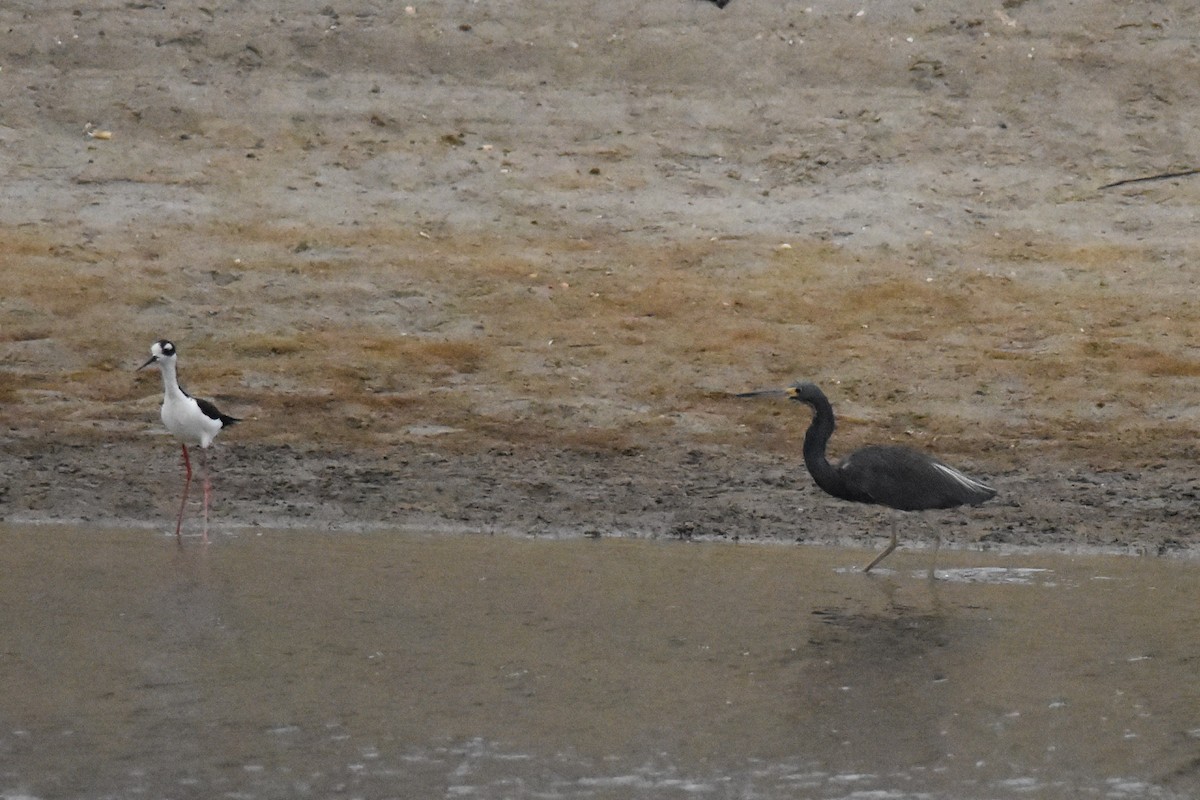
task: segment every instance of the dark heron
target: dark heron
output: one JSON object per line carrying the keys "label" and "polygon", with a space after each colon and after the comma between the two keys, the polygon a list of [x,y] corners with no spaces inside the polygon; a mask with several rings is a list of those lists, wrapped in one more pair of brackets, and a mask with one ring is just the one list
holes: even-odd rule
{"label": "dark heron", "polygon": [[[808,405],[814,410],[813,420],[805,435],[803,453],[806,466],[818,486],[832,496],[849,501],[882,505],[901,511],[915,511],[952,508],[964,505],[977,505],[995,496],[996,490],[925,453],[901,446],[870,446],[857,450],[836,465],[829,462],[826,456],[826,447],[835,427],[835,418],[831,404],[824,393],[814,384],[799,382],[785,389],[740,393],[738,397],[785,396]],[[880,554],[864,567],[864,573],[869,571],[897,548],[895,521],[893,516],[890,542]]]}

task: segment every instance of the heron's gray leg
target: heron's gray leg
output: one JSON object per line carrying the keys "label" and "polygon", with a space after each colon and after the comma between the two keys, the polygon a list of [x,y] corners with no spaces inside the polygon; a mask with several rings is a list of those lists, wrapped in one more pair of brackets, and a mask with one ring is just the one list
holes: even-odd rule
{"label": "heron's gray leg", "polygon": [[868,572],[896,549],[898,544],[896,529],[896,517],[893,513],[891,528],[891,534],[889,543],[882,552],[863,568],[864,573]]}
{"label": "heron's gray leg", "polygon": [[936,580],[936,564],[937,556],[940,550],[941,542],[940,532],[935,528],[933,532],[934,540],[934,546],[929,568],[928,580],[932,581]]}

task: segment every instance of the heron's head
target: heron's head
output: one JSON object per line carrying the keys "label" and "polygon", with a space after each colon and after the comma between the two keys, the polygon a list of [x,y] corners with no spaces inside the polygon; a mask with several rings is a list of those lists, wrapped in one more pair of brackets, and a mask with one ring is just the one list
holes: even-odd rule
{"label": "heron's head", "polygon": [[798,382],[784,390],[785,394],[792,399],[803,403],[811,405],[821,400],[826,399],[824,393],[815,384],[808,382]]}
{"label": "heron's head", "polygon": [[167,340],[159,340],[152,345],[150,349],[151,357],[137,369],[140,370],[150,366],[160,366],[162,362],[175,360],[176,354],[176,349],[174,344]]}
{"label": "heron's head", "polygon": [[817,402],[825,397],[821,390],[813,383],[805,382],[798,382],[782,389],[772,389],[747,392],[737,394],[736,397],[785,397],[811,405]]}

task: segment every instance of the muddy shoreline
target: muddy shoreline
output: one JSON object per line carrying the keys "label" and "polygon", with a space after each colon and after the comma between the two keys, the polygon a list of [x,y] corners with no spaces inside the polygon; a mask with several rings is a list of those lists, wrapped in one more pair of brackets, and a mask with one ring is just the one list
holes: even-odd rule
{"label": "muddy shoreline", "polygon": [[[552,450],[538,453],[500,448],[481,454],[445,452],[421,443],[384,453],[360,450],[340,452],[231,442],[214,457],[213,533],[236,533],[257,527],[355,531],[398,529],[519,536],[676,538],[681,540],[766,541],[879,547],[891,518],[885,510],[847,504],[825,496],[812,485],[801,464],[773,456],[729,452],[715,448],[637,448],[621,454]],[[947,548],[1032,548],[1195,557],[1195,544],[1179,531],[1192,531],[1198,523],[1195,482],[1180,485],[1177,471],[1159,470],[1067,471],[1033,477],[1014,471],[987,477],[1001,490],[998,499],[976,509],[901,515],[900,528],[906,549],[929,549],[935,531]],[[175,448],[165,437],[150,438],[140,447],[29,446],[25,453],[6,453],[5,464],[15,478],[8,486],[5,519],[15,522],[83,522],[102,527],[131,526],[171,533],[182,474]],[[199,534],[199,510],[194,494],[185,531]]]}

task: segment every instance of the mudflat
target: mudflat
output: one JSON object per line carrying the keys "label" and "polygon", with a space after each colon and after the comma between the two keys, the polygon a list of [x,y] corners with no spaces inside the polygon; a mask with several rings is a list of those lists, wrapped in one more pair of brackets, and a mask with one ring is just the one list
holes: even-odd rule
{"label": "mudflat", "polygon": [[799,461],[807,408],[734,399],[730,393],[810,379],[824,387],[841,419],[831,453],[894,441],[933,451],[1001,492],[981,509],[929,517],[947,541],[1178,552],[1196,547],[1196,213],[1200,179],[1186,176],[1101,189],[1111,182],[1195,167],[1197,10],[1188,4],[882,3],[656,0],[577,4],[529,2],[240,3],[222,9],[150,3],[11,2],[0,9],[0,167],[0,517],[171,526],[182,477],[177,447],[160,428],[157,376],[132,372],[158,337],[177,343],[184,386],[246,421],[220,436],[214,450],[214,526],[394,527],[535,533],[874,542],[886,520],[817,492]]}

